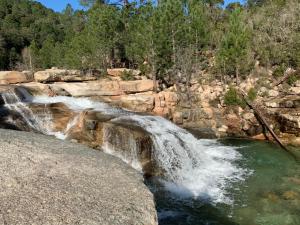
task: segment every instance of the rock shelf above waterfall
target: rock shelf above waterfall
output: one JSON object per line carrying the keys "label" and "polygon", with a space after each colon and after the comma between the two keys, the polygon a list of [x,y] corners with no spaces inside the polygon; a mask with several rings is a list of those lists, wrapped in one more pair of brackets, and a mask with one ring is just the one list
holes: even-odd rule
{"label": "rock shelf above waterfall", "polygon": [[157,225],[157,220],[153,197],[143,182],[143,176],[118,159],[102,152],[90,149],[82,145],[63,141],[47,136],[24,132],[4,130],[0,130],[0,167],[1,171],[0,178],[0,224],[8,224],[12,225],[21,224],[30,224],[43,225],[47,224],[118,225]]}

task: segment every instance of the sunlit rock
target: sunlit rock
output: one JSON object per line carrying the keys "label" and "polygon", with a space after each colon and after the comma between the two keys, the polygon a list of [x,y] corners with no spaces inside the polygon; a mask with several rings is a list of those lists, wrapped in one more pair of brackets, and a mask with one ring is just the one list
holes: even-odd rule
{"label": "sunlit rock", "polygon": [[31,77],[27,76],[26,75],[26,74],[16,71],[0,71],[0,83],[3,84],[12,84],[23,83],[32,81]]}

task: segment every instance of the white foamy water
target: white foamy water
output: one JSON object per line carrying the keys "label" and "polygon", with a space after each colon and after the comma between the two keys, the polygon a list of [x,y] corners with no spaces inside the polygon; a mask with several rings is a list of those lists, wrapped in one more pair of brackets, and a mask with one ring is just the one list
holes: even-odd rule
{"label": "white foamy water", "polygon": [[226,190],[232,183],[243,180],[248,171],[238,167],[235,162],[242,157],[234,148],[222,145],[214,140],[198,140],[192,134],[161,117],[133,115],[131,116],[123,116],[112,120],[117,121],[128,120],[136,123],[152,134],[152,139],[154,143],[153,150],[155,160],[158,164],[166,172],[166,179],[163,181],[165,186],[171,191],[183,197],[198,197],[216,202],[222,202],[230,204],[232,200],[227,195]]}
{"label": "white foamy water", "polygon": [[[164,118],[153,116],[142,116],[119,109],[114,108],[104,103],[99,102],[95,102],[86,98],[76,98],[59,96],[57,97],[51,97],[43,96],[33,97],[25,93],[27,102],[48,104],[61,102],[73,110],[79,113],[87,109],[104,113],[118,115],[112,122],[120,122],[125,121],[136,124],[151,134],[151,138],[153,142],[153,157],[159,167],[166,173],[163,182],[167,189],[183,197],[198,197],[215,202],[231,203],[232,199],[228,198],[226,190],[234,183],[242,180],[247,176],[247,171],[237,166],[236,162],[242,157],[233,147],[225,146],[213,140],[199,140],[187,131],[177,126]],[[40,122],[41,120],[31,113],[25,113],[19,108],[26,108],[26,103],[20,103],[22,107],[13,108],[24,115],[24,117],[31,117],[28,120],[29,126],[33,117],[40,126],[33,126],[37,129],[40,129],[46,134],[54,135],[61,139],[66,139],[68,132],[78,122],[78,116],[70,120],[64,132],[53,132],[49,129],[43,130],[45,121]],[[102,147],[105,151],[122,159],[137,169],[141,169],[138,159],[134,142],[129,152],[124,151],[120,151],[107,143]],[[104,131],[104,136],[110,135]],[[130,141],[130,134],[127,139]]]}
{"label": "white foamy water", "polygon": [[13,111],[15,111],[20,114],[28,126],[29,125],[32,129],[40,131],[41,133],[48,134],[50,131],[51,121],[50,123],[51,118],[51,114],[48,112],[46,108],[45,108],[43,113],[38,116],[34,114],[27,104],[23,102],[22,101],[18,95],[12,90],[2,94],[2,97],[5,103],[5,106],[9,109]]}

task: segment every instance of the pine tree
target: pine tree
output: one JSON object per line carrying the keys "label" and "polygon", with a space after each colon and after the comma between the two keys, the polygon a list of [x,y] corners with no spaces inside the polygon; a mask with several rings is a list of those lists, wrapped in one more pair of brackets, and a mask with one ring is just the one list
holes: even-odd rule
{"label": "pine tree", "polygon": [[250,35],[242,20],[242,11],[238,8],[231,13],[229,20],[229,27],[221,42],[217,55],[217,59],[218,67],[224,69],[222,70],[230,74],[235,73],[236,81],[237,85],[239,82],[239,78],[241,69],[246,65],[248,65],[247,58],[249,51],[249,41]]}

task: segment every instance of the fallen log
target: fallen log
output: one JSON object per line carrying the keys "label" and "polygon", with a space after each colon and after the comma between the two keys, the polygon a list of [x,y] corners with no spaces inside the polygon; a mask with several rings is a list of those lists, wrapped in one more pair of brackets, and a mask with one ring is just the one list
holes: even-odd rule
{"label": "fallen log", "polygon": [[274,87],[275,87],[281,84],[287,80],[292,76],[294,75],[299,76],[300,74],[300,69],[298,69],[298,70],[286,73],[281,79],[271,86]]}
{"label": "fallen log", "polygon": [[258,108],[253,104],[249,101],[248,102],[248,97],[246,93],[242,90],[240,90],[240,92],[243,98],[246,103],[254,112],[257,118],[261,123],[269,132],[274,139],[279,145],[279,146],[290,154],[291,154],[296,158],[297,158],[281,141],[277,135],[275,133],[266,120]]}

